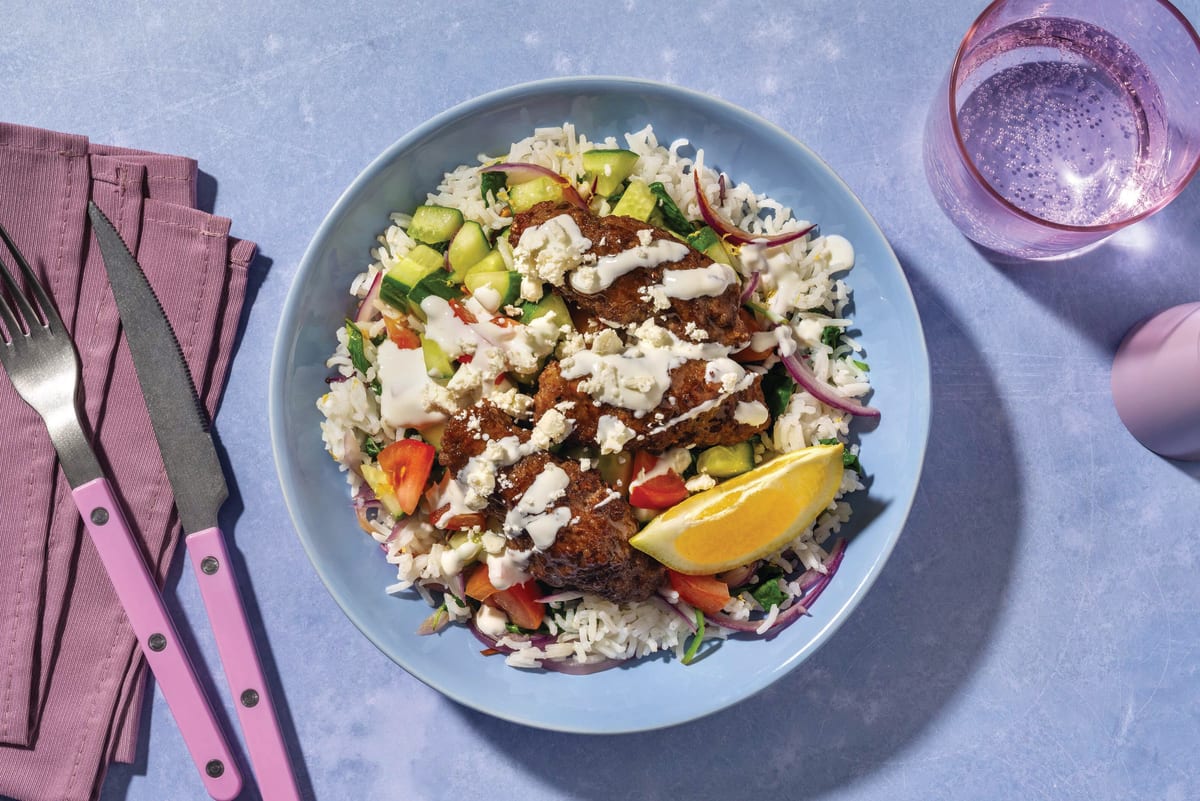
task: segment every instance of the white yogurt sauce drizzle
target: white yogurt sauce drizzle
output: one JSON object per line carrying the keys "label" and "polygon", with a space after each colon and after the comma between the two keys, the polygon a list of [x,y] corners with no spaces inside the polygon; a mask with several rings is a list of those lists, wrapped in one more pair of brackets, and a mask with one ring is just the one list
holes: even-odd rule
{"label": "white yogurt sauce drizzle", "polygon": [[637,268],[654,267],[662,263],[677,262],[687,256],[689,249],[684,243],[665,239],[651,241],[650,245],[639,245],[621,252],[601,257],[592,265],[581,265],[570,276],[569,280],[572,288],[584,294],[594,294],[608,288],[619,278]]}
{"label": "white yogurt sauce drizzle", "polygon": [[507,512],[504,523],[505,532],[511,537],[524,532],[529,534],[536,550],[545,550],[553,545],[559,529],[570,521],[571,515],[570,507],[564,506],[550,509],[553,503],[563,496],[570,482],[569,476],[562,468],[549,462],[524,492],[517,504]]}

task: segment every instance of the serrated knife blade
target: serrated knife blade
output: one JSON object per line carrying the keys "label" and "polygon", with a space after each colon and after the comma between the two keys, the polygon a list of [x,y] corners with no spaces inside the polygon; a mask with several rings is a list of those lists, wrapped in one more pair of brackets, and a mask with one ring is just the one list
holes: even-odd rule
{"label": "serrated knife blade", "polygon": [[186,538],[186,544],[245,738],[247,748],[263,801],[300,801],[296,783],[273,703],[241,601],[232,564],[218,525],[218,512],[229,494],[207,419],[173,329],[143,271],[115,228],[95,204],[89,204],[89,214],[101,251],[123,327]]}
{"label": "serrated knife blade", "polygon": [[200,401],[179,344],[156,296],[136,260],[116,230],[95,204],[89,204],[89,212],[107,271],[139,380],[185,534],[217,527],[219,509],[227,498],[228,490],[209,428],[207,415]]}

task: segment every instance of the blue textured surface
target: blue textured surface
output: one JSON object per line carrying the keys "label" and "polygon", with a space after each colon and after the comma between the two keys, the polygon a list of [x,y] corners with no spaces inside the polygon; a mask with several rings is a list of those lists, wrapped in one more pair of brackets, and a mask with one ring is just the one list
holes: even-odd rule
{"label": "blue textured surface", "polygon": [[[994,265],[959,236],[927,192],[919,156],[923,118],[960,37],[983,4],[953,0],[687,4],[635,2],[569,13],[566,6],[462,4],[450,16],[437,4],[344,3],[323,11],[302,3],[139,5],[104,1],[93,5],[5,3],[6,35],[0,38],[0,114],[5,120],[89,134],[96,141],[193,155],[217,182],[208,199],[263,249],[262,276],[217,424],[227,450],[237,497],[225,516],[287,710],[286,723],[310,796],[322,799],[742,799],[775,792],[786,798],[909,801],[1012,798],[1189,801],[1200,796],[1200,622],[1198,467],[1167,462],[1140,448],[1119,424],[1108,391],[1109,363],[1124,330],[1153,310],[1200,298],[1200,184],[1166,210],[1077,261],[1051,265]],[[802,667],[751,700],[703,720],[660,732],[604,737],[552,734],[501,722],[448,701],[403,672],[356,631],[322,586],[291,530],[271,460],[264,407],[269,359],[283,300],[308,241],[343,188],[373,157],[414,126],[460,101],[509,84],[561,74],[626,74],[672,82],[726,99],[773,121],[819,152],[871,209],[907,271],[925,325],[933,369],[933,433],[914,512],[882,577],[842,628]],[[137,765],[111,770],[104,801],[202,798],[173,721],[156,694]],[[224,687],[194,581],[186,576],[170,589],[219,687]],[[1196,23],[1200,1],[1178,5]]]}
{"label": "blue textured surface", "polygon": [[[852,194],[819,159],[780,130],[728,104],[662,84],[611,78],[569,78],[528,83],[468,102],[417,128],[373,162],[339,200],[305,254],[283,312],[271,371],[270,404],[272,436],[282,487],[300,538],[324,581],[355,624],[387,654],[423,681],[469,706],[510,720],[573,733],[606,733],[640,731],[688,721],[741,700],[798,666],[840,626],[880,572],[901,531],[917,488],[929,427],[929,363],[915,306],[899,265],[875,223]],[[728,641],[680,674],[681,664],[664,660],[587,677],[513,670],[498,659],[478,659],[479,641],[461,626],[429,638],[414,633],[431,611],[414,596],[393,598],[379,591],[396,576],[370,538],[337,534],[354,533],[343,476],[324,455],[314,398],[324,394],[331,333],[354,309],[345,292],[394,209],[414,209],[446,171],[473,161],[479,152],[501,154],[536,128],[568,120],[594,140],[653,125],[660,143],[685,138],[704,148],[706,162],[794,209],[800,218],[821,221],[823,233],[843,235],[855,244],[854,316],[871,322],[858,338],[872,364],[872,403],[886,410],[886,424],[853,425],[852,432],[870,469],[870,494],[857,505],[857,517],[839,533],[852,540],[834,581],[807,619],[767,641]]]}

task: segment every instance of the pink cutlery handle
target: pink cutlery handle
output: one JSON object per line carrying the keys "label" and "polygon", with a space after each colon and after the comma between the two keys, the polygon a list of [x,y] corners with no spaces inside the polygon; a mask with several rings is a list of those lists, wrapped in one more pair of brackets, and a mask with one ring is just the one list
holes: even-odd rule
{"label": "pink cutlery handle", "polygon": [[149,665],[174,717],[210,796],[218,801],[231,801],[240,793],[242,782],[235,761],[164,604],[161,595],[107,480],[98,478],[73,489],[73,497]]}
{"label": "pink cutlery handle", "polygon": [[264,801],[298,801],[299,795],[287,751],[239,594],[231,563],[219,528],[211,528],[188,535],[186,540],[189,557],[195,572],[230,688],[233,694],[251,763]]}

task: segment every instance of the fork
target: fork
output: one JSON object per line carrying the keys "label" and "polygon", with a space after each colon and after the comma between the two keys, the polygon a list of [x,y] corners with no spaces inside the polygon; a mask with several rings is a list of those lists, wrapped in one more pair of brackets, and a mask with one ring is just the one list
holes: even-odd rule
{"label": "fork", "polygon": [[226,740],[131,529],[81,423],[77,402],[81,371],[77,350],[51,299],[6,230],[0,224],[0,238],[24,278],[29,293],[24,293],[0,257],[0,324],[0,361],[16,392],[43,418],[77,507],[151,669],[183,735],[186,744],[210,796],[219,801],[231,801],[241,790],[241,777]]}

